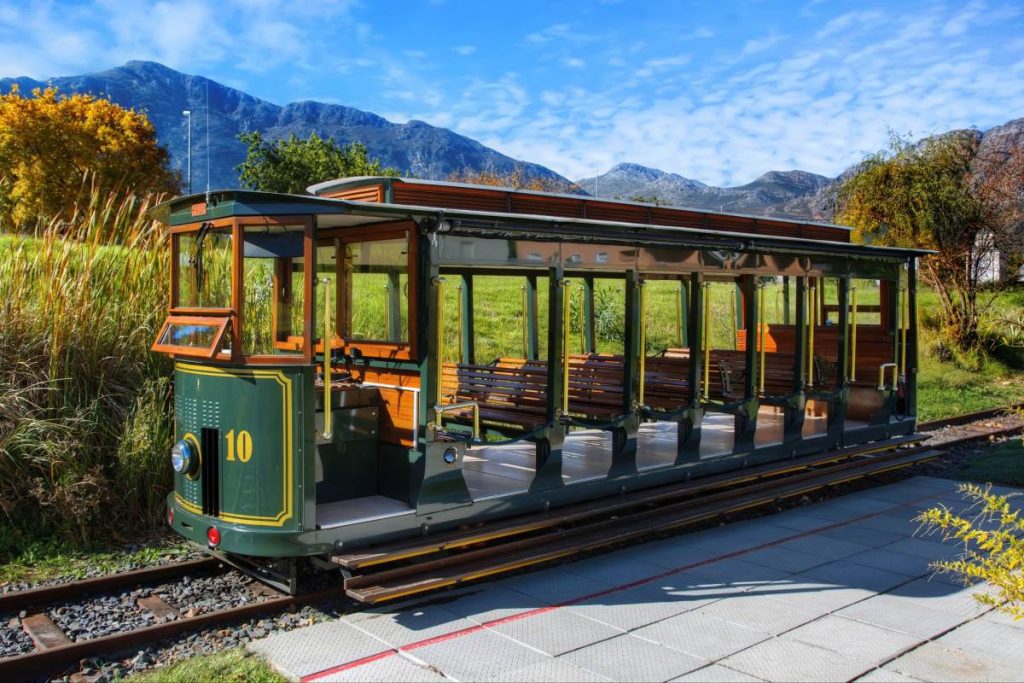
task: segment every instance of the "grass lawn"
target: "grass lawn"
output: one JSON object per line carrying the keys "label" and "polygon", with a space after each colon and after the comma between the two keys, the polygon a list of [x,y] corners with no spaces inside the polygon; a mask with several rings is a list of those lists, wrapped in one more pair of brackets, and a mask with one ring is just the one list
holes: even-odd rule
{"label": "grass lawn", "polygon": [[127,553],[123,547],[100,548],[91,550],[73,548],[70,544],[54,539],[28,542],[21,552],[0,566],[0,584],[18,582],[39,582],[54,579],[65,579],[82,578],[93,573],[110,573],[142,565],[152,565],[162,558],[175,559],[186,556],[190,549],[182,539],[168,535],[155,542]]}
{"label": "grass lawn", "polygon": [[285,683],[288,679],[275,671],[262,659],[240,647],[209,655],[195,656],[168,666],[149,671],[130,678],[141,683],[203,683],[207,682],[228,683]]}
{"label": "grass lawn", "polygon": [[1000,445],[981,455],[972,458],[965,463],[958,472],[958,477],[965,480],[990,483],[1007,486],[1024,487],[1024,445],[1021,438],[1016,438]]}

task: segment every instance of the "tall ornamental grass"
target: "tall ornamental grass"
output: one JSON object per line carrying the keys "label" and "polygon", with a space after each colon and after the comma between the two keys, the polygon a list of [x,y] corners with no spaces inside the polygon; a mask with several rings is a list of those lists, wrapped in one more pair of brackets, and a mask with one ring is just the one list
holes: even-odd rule
{"label": "tall ornamental grass", "polygon": [[87,205],[78,207],[70,219],[36,225],[19,233],[0,234],[0,561],[18,553],[27,543],[45,539],[85,545],[113,537],[126,537],[154,524],[161,514],[163,497],[171,484],[166,457],[173,431],[169,362],[148,351],[166,308],[167,261],[164,232],[146,214],[156,200],[92,191]]}

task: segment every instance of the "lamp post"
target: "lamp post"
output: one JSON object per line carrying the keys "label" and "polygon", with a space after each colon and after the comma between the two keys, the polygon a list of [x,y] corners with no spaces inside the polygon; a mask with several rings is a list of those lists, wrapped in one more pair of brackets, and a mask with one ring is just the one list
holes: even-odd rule
{"label": "lamp post", "polygon": [[191,182],[192,178],[191,169],[191,110],[184,110],[183,113],[187,120],[188,139],[187,146],[187,193],[191,195]]}

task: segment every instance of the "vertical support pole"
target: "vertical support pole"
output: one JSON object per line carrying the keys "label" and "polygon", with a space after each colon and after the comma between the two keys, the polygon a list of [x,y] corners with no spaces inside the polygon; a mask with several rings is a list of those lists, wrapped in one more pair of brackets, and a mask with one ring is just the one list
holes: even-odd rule
{"label": "vertical support pole", "polygon": [[388,276],[387,295],[388,299],[387,304],[387,318],[389,339],[392,341],[401,341],[403,338],[402,332],[401,303],[402,294],[400,286],[400,277],[398,272],[389,272]]}
{"label": "vertical support pole", "polygon": [[795,277],[796,286],[794,299],[796,305],[795,316],[793,320],[794,330],[792,398],[784,409],[784,443],[793,445],[792,453],[796,454],[799,444],[802,440],[802,433],[806,410],[805,372],[807,357],[806,338],[807,328],[806,321],[808,314],[807,306],[808,278],[804,276]]}
{"label": "vertical support pole", "polygon": [[[567,398],[565,392],[566,381],[564,364],[565,308],[562,302],[566,296],[566,284],[561,266],[555,266],[548,271],[548,310],[546,415],[548,427],[543,436],[538,438],[536,444],[535,475],[530,491],[562,487],[561,468],[562,446],[568,429],[559,422]],[[536,276],[527,276],[528,306],[533,312],[532,339],[536,334]],[[536,355],[536,344],[534,340],[531,352]]]}
{"label": "vertical support pole", "polygon": [[792,324],[791,313],[791,306],[790,302],[791,294],[791,276],[784,276],[782,284],[783,306],[783,321],[786,326]]}
{"label": "vertical support pole", "polygon": [[473,292],[474,280],[472,275],[462,275],[460,298],[460,316],[461,328],[460,332],[461,342],[460,357],[463,363],[475,364],[475,346],[474,303]]}
{"label": "vertical support pole", "polygon": [[594,276],[583,276],[582,283],[584,353],[596,353],[596,347],[594,317],[595,308],[594,295],[594,286],[595,288]]}
{"label": "vertical support pole", "polygon": [[734,286],[734,298],[732,302],[733,325],[732,330],[732,338],[727,348],[735,349],[737,344],[738,330],[745,326],[744,315],[744,289],[738,280]]}
{"label": "vertical support pole", "polygon": [[[888,331],[888,336],[892,344],[892,353],[890,357],[890,362],[899,364],[900,356],[900,330],[901,322],[899,312],[899,277],[897,272],[896,281],[884,280],[880,281],[880,299],[882,327]],[[898,387],[894,386],[883,392],[883,406],[871,417],[870,422],[874,425],[888,425],[896,409]]]}
{"label": "vertical support pole", "polygon": [[700,457],[701,426],[703,417],[701,401],[703,339],[702,332],[705,314],[704,305],[704,285],[701,272],[689,274],[686,286],[688,308],[685,323],[689,349],[689,360],[687,370],[687,402],[689,408],[679,421],[678,426],[676,464],[697,461]]}
{"label": "vertical support pole", "polygon": [[908,319],[907,340],[909,365],[906,372],[905,395],[906,406],[904,411],[905,415],[917,417],[917,387],[916,383],[919,365],[918,328],[919,322],[917,288],[917,257],[911,257],[908,261],[907,279],[908,313]]}
{"label": "vertical support pole", "polygon": [[850,356],[848,374],[851,383],[856,380],[857,341],[858,323],[858,318],[857,289],[855,285],[850,288],[850,296],[851,300],[850,309]]}
{"label": "vertical support pole", "polygon": [[807,370],[807,386],[813,388],[814,384],[815,334],[817,304],[817,295],[818,287],[822,282],[819,277],[817,282],[811,281],[808,298],[807,337],[808,341]]}
{"label": "vertical support pole", "polygon": [[[526,347],[526,359],[531,360],[538,360],[539,343],[538,320],[537,279],[536,275],[528,275],[526,279],[525,288],[526,336],[527,340]],[[553,301],[549,298],[549,310]]]}
{"label": "vertical support pole", "polygon": [[[445,355],[444,335],[445,331],[444,306],[445,279],[439,276],[435,279],[436,289],[436,308],[435,321],[436,342],[435,346],[436,356],[437,376],[435,390],[435,405],[443,406],[443,370]],[[436,427],[441,428],[442,418],[440,412],[436,418]]]}
{"label": "vertical support pole", "polygon": [[679,348],[686,348],[689,344],[689,321],[690,281],[685,275],[679,282],[678,300],[677,309],[677,321]]}
{"label": "vertical support pole", "polygon": [[637,450],[637,437],[640,421],[640,394],[642,383],[639,357],[643,352],[643,342],[642,283],[636,271],[626,272],[624,317],[627,331],[624,347],[624,365],[622,414],[628,416],[621,425],[612,429],[612,463],[608,476],[626,475],[636,472]]}
{"label": "vertical support pole", "polygon": [[737,412],[734,421],[734,444],[733,451],[737,453],[752,451],[755,446],[755,436],[759,405],[757,394],[758,363],[757,324],[759,313],[756,275],[743,275],[736,286],[738,304],[742,304],[737,320],[742,322],[746,340],[744,356],[745,373],[743,391],[743,404]]}
{"label": "vertical support pole", "polygon": [[850,345],[849,330],[849,300],[850,280],[848,276],[836,277],[838,311],[837,330],[837,353],[836,374],[834,380],[835,391],[828,407],[828,435],[829,447],[837,447],[843,444],[845,429],[845,421],[849,397],[849,388],[848,384],[849,368],[848,362]]}

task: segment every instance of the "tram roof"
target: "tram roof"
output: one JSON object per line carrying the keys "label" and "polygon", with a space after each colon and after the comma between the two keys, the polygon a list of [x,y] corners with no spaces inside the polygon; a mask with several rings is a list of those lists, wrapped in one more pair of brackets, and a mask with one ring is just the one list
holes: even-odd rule
{"label": "tram roof", "polygon": [[[390,189],[397,185],[403,185],[491,192],[510,193],[535,197],[593,202],[641,208],[651,208],[651,204],[637,201],[607,198],[593,195],[562,192],[551,192],[501,186],[389,176],[354,176],[317,183],[306,188],[309,193],[318,196],[329,196],[333,192],[353,188],[375,185],[382,185]],[[713,216],[748,219],[755,221],[768,221],[796,226],[812,226],[835,229],[851,232],[850,226],[821,221],[723,211],[679,205],[656,206],[671,211],[686,211]]]}
{"label": "tram roof", "polygon": [[557,216],[371,202],[234,189],[228,189],[177,197],[157,205],[150,211],[153,218],[169,226],[240,216],[316,215],[319,228],[350,227],[403,220],[433,219],[445,222],[445,232],[520,239],[568,239],[572,241],[635,242],[698,248],[723,248],[744,251],[833,254],[865,258],[905,258],[935,253],[929,250],[856,244],[818,239],[722,231],[710,231],[694,228]]}

